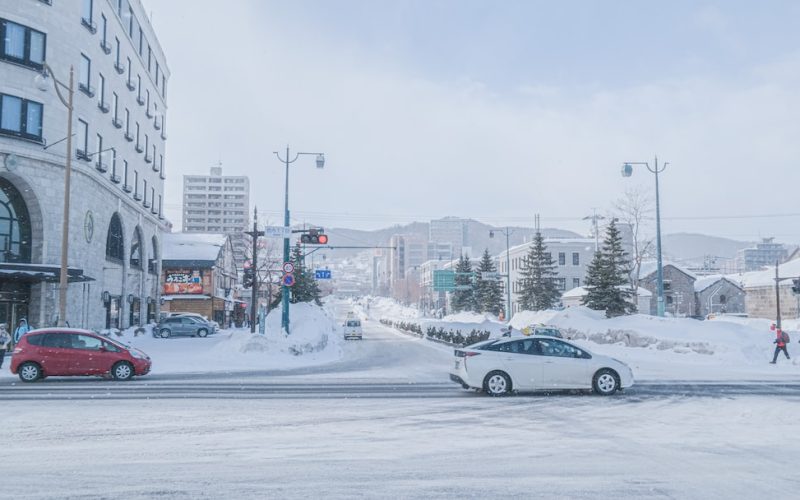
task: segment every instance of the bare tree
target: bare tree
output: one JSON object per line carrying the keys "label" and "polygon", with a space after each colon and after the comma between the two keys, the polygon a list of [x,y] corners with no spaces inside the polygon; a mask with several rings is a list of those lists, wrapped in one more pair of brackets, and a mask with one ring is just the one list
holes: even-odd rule
{"label": "bare tree", "polygon": [[624,195],[613,204],[613,216],[617,218],[621,226],[626,226],[631,231],[632,241],[632,251],[631,259],[632,263],[630,277],[631,287],[635,294],[639,287],[641,267],[643,261],[653,255],[654,247],[654,238],[648,229],[654,218],[654,203],[650,193],[640,187],[626,189]]}

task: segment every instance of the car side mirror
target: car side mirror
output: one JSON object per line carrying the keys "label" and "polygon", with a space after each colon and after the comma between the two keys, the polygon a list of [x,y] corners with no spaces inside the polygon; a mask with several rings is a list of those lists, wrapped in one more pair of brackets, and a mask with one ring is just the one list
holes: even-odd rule
{"label": "car side mirror", "polygon": [[102,347],[102,345],[98,350],[100,351],[98,352],[104,352],[102,353],[108,352],[108,349],[106,347]]}

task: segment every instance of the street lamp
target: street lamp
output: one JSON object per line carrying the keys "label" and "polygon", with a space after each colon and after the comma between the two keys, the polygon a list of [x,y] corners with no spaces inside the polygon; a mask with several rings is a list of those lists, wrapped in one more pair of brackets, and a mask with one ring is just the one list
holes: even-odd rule
{"label": "street lamp", "polygon": [[[290,234],[290,220],[289,203],[288,199],[289,195],[289,168],[290,164],[296,162],[301,155],[314,155],[317,169],[324,169],[325,158],[323,153],[316,153],[302,152],[296,153],[292,159],[289,148],[287,145],[285,157],[282,158],[279,152],[274,152],[280,161],[285,164],[285,202],[284,225],[286,229],[286,234]],[[289,335],[289,287],[282,283],[282,329]],[[288,237],[284,237],[284,262],[289,262],[290,258],[290,241]]]}
{"label": "street lamp", "polygon": [[[497,230],[506,236],[506,255],[507,261],[506,278],[507,284],[506,288],[507,292],[507,298],[506,321],[510,322],[511,318],[511,289],[510,272],[511,268],[510,255],[510,250],[509,237],[514,231],[508,227],[504,230]],[[495,231],[490,229],[489,236],[490,238],[494,238]]]}
{"label": "street lamp", "polygon": [[[74,67],[70,65],[69,84],[65,84],[56,78],[52,69],[48,64],[44,62],[42,73],[35,78],[35,84],[41,91],[46,91],[48,87],[47,82],[48,78],[52,78],[53,86],[60,101],[68,110],[66,146],[66,161],[64,179],[64,198],[62,227],[61,260],[59,286],[59,307],[58,326],[65,326],[66,322],[67,293],[68,285],[68,258],[70,201],[71,193],[70,189],[72,161],[72,135],[74,84]],[[62,88],[68,92],[66,100],[61,92]]]}
{"label": "street lamp", "polygon": [[669,163],[665,162],[659,167],[657,156],[655,156],[653,168],[646,162],[625,162],[622,167],[621,173],[623,177],[631,177],[633,173],[633,165],[642,165],[655,175],[656,209],[657,239],[656,245],[657,257],[657,315],[663,317],[665,313],[663,272],[662,257],[661,228],[660,205],[659,180],[659,173],[663,173]]}

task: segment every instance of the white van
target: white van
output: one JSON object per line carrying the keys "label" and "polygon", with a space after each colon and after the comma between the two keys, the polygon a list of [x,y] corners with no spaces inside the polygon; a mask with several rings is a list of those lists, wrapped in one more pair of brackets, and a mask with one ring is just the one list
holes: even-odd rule
{"label": "white van", "polygon": [[343,325],[344,333],[344,339],[347,340],[351,339],[355,339],[362,340],[362,331],[361,322],[358,318],[348,317]]}

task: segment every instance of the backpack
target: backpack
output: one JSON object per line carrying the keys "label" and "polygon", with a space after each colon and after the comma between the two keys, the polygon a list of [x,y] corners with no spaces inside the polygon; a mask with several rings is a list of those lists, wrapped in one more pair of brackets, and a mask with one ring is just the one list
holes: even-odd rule
{"label": "backpack", "polygon": [[781,333],[781,338],[782,342],[787,343],[791,342],[790,341],[790,338],[787,332],[783,331]]}

